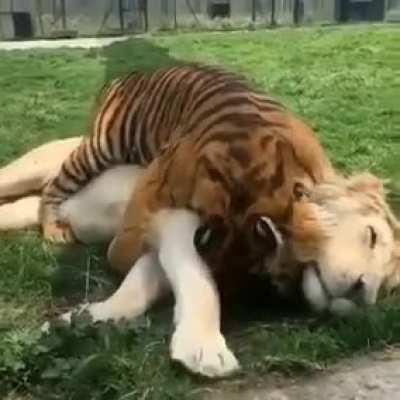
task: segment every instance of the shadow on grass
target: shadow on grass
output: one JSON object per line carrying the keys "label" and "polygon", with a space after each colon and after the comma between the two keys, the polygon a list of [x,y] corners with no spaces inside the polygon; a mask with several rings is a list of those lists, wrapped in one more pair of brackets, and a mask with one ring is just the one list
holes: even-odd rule
{"label": "shadow on grass", "polygon": [[153,70],[157,68],[176,65],[182,62],[170,56],[169,49],[155,44],[152,40],[140,39],[131,39],[125,42],[116,43],[103,49],[102,54],[106,60],[105,80],[109,81],[117,76],[128,72],[135,71]]}
{"label": "shadow on grass", "polygon": [[150,71],[158,68],[177,65],[183,62],[170,56],[169,48],[156,45],[154,41],[150,39],[136,38],[128,39],[130,40],[115,43],[103,48],[97,49],[92,49],[88,51],[88,57],[103,57],[105,66],[104,77],[104,84],[119,76],[135,71]]}

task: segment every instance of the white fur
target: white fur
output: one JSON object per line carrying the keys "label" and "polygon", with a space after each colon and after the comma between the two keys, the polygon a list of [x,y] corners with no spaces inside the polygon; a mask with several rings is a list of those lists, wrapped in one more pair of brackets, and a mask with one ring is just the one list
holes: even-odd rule
{"label": "white fur", "polygon": [[[318,260],[318,275],[312,267],[306,270],[303,277],[303,293],[314,310],[321,311],[327,310],[339,316],[352,312],[361,306],[371,305],[376,303],[378,292],[391,270],[392,254],[394,246],[393,235],[386,221],[381,217],[370,215],[343,213],[336,211],[338,223],[330,228],[330,234],[319,250],[314,260]],[[371,225],[377,233],[377,242],[374,248],[370,248],[369,231]],[[354,285],[359,281],[363,283],[358,290],[353,290]]]}
{"label": "white fur", "polygon": [[[104,301],[81,305],[76,312],[88,311],[94,322],[111,320],[117,321],[124,319],[131,320],[141,315],[149,309],[151,305],[166,293],[169,287],[164,274],[159,264],[157,259],[153,254],[147,253],[141,257],[127,275],[116,292]],[[69,323],[71,319],[72,311],[62,315],[60,318]]]}
{"label": "white fur", "polygon": [[74,137],[72,138],[58,140],[45,144],[36,148],[14,161],[0,169],[0,200],[5,197],[26,196],[29,192],[41,190],[47,182],[55,176],[65,158],[77,147],[81,141],[81,137]]}
{"label": "white fur", "polygon": [[316,272],[315,268],[309,267],[304,271],[302,285],[304,295],[309,304],[315,311],[319,312],[328,311],[335,315],[343,317],[351,314],[357,310],[358,308],[357,304],[351,299],[343,297],[331,297],[326,291],[321,281],[320,277]]}
{"label": "white fur", "polygon": [[[132,319],[142,314],[172,286],[176,301],[174,318],[176,327],[170,346],[171,358],[180,362],[192,372],[211,377],[226,376],[239,368],[238,362],[227,346],[224,338],[220,331],[220,309],[219,298],[213,281],[209,274],[207,267],[197,253],[193,243],[194,234],[199,224],[199,218],[195,213],[184,210],[165,210],[156,215],[151,234],[152,238],[153,254],[147,253],[139,259],[128,274],[117,291],[105,301],[79,306],[78,311],[88,310],[94,321]],[[71,318],[71,312],[62,315],[62,319],[69,322]]]}
{"label": "white fur", "polygon": [[170,350],[172,359],[179,361],[193,372],[212,377],[229,375],[240,367],[233,354],[226,345],[225,340],[220,331],[220,306],[219,297],[208,269],[196,251],[193,242],[194,234],[199,225],[199,217],[192,212],[184,210],[166,210],[159,214],[154,225],[156,243],[159,250],[159,259],[174,292],[176,304],[174,317],[176,328],[172,338]]}
{"label": "white fur", "polygon": [[310,267],[305,270],[303,276],[302,288],[305,297],[308,302],[314,310],[320,312],[328,308],[329,304],[329,300],[326,293],[316,272],[314,268]]}
{"label": "white fur", "polygon": [[332,300],[329,309],[332,314],[343,317],[346,316],[350,315],[355,312],[358,308],[356,304],[352,301],[348,299],[344,298],[337,298]]}
{"label": "white fur", "polygon": [[7,230],[24,229],[37,226],[40,203],[40,196],[27,196],[12,202],[7,203],[0,206],[0,230]]}
{"label": "white fur", "polygon": [[76,237],[83,243],[88,243],[106,241],[110,241],[113,237],[120,222],[127,203],[131,194],[134,189],[138,179],[143,170],[141,167],[133,165],[121,165],[110,168],[94,179],[77,193],[63,203],[60,208],[60,215],[64,220],[68,221]]}

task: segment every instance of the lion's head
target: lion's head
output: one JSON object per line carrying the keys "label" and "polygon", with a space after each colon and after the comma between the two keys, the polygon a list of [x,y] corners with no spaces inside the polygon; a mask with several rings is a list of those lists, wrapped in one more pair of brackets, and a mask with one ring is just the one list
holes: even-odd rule
{"label": "lion's head", "polygon": [[344,314],[361,306],[375,304],[380,289],[390,289],[400,284],[400,226],[385,200],[385,194],[383,182],[371,174],[360,174],[347,179],[338,178],[335,182],[317,185],[307,197],[300,200],[294,204],[292,218],[289,225],[285,251],[281,260],[272,266],[270,272],[273,279],[283,289],[300,284],[305,298],[314,310],[321,311],[328,310],[335,314]]}

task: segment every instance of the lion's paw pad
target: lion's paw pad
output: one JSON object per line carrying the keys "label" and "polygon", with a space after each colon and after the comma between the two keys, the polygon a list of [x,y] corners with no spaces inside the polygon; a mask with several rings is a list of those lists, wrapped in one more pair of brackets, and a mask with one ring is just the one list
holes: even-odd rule
{"label": "lion's paw pad", "polygon": [[171,347],[171,358],[181,363],[192,372],[209,377],[219,377],[228,376],[239,369],[239,364],[233,353],[229,349],[226,344],[223,336],[218,331],[214,334],[201,335],[192,329],[187,329],[183,330],[178,327],[172,338]]}

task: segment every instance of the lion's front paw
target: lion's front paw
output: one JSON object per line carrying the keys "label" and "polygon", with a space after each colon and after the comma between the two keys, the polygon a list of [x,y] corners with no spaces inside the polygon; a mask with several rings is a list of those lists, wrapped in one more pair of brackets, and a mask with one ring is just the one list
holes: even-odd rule
{"label": "lion's front paw", "polygon": [[76,242],[75,237],[71,228],[68,224],[57,222],[46,224],[43,227],[43,235],[46,240],[52,243],[61,244],[67,244]]}
{"label": "lion's front paw", "polygon": [[234,355],[227,346],[224,338],[220,332],[209,332],[201,334],[196,328],[185,326],[178,326],[173,336],[170,349],[172,359],[181,363],[192,372],[209,377],[219,377],[228,376],[240,368],[237,360]]}

